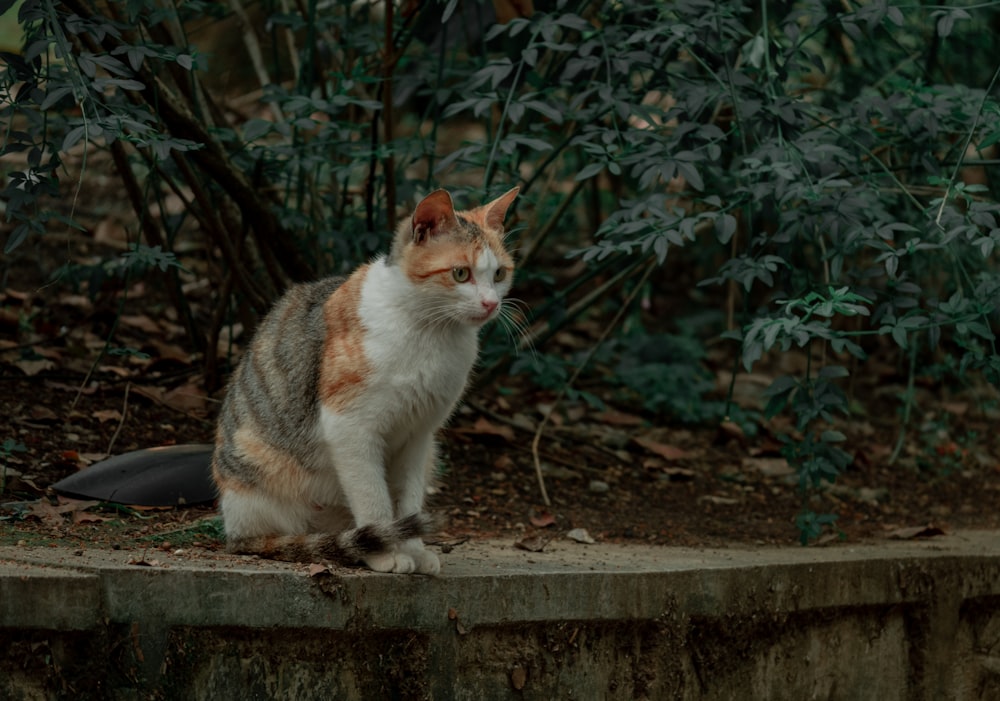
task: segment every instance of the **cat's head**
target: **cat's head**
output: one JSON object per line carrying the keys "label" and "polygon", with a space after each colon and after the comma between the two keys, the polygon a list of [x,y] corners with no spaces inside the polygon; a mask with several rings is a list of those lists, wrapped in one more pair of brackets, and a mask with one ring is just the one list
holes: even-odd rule
{"label": "cat's head", "polygon": [[519,188],[515,187],[498,198],[477,208],[466,211],[455,211],[451,196],[444,190],[437,190],[429,194],[418,204],[411,217],[399,226],[389,258],[390,264],[398,265],[410,281],[419,288],[421,297],[426,296],[429,321],[454,321],[478,327],[496,317],[505,296],[510,289],[513,273],[513,259],[505,247],[503,222],[509,207],[517,196]]}

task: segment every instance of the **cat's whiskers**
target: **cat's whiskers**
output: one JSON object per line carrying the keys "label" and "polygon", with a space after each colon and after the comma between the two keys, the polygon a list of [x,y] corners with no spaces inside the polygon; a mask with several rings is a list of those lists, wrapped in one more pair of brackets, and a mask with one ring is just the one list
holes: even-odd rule
{"label": "cat's whiskers", "polygon": [[515,298],[507,298],[502,301],[497,317],[517,355],[521,352],[522,346],[534,356],[536,351],[528,331],[530,327],[527,318],[528,305],[522,300]]}
{"label": "cat's whiskers", "polygon": [[417,320],[419,324],[428,328],[439,329],[449,324],[447,323],[457,321],[453,305],[446,302],[442,302],[433,306],[429,306],[421,308],[418,313]]}

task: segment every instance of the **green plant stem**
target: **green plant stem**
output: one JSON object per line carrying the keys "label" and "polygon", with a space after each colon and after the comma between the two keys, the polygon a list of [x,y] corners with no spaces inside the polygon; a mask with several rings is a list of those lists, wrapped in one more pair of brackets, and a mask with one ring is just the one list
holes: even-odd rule
{"label": "green plant stem", "polygon": [[538,230],[537,234],[521,247],[519,265],[528,266],[542,245],[556,228],[565,213],[587,181],[577,181],[570,192],[562,199],[555,211],[549,218],[544,226]]}
{"label": "green plant stem", "polygon": [[903,408],[902,424],[893,449],[888,459],[888,465],[894,465],[905,443],[906,435],[914,402],[915,380],[916,373],[917,341],[918,336],[914,334],[910,347],[909,368],[907,386]]}
{"label": "green plant stem", "polygon": [[940,227],[943,213],[951,191],[958,178],[958,174],[973,137],[981,119],[987,101],[991,96],[1000,74],[1000,64],[998,64],[984,92],[972,124],[959,151],[957,160],[952,171],[945,194],[942,199],[934,222]]}
{"label": "green plant stem", "polygon": [[628,278],[641,264],[644,259],[638,258],[635,262],[627,266],[616,274],[572,305],[567,311],[561,323],[557,325],[548,321],[541,327],[526,333],[518,345],[518,349],[522,350],[544,342],[561,328],[592,306],[595,302],[616,286],[623,280]]}
{"label": "green plant stem", "polygon": [[531,444],[531,448],[538,485],[545,506],[551,505],[546,488],[539,455],[539,443],[550,418],[570,388],[590,362],[596,352],[605,341],[612,330],[616,327],[639,293],[652,272],[657,266],[655,258],[648,262],[642,275],[632,290],[625,299],[612,319],[599,337],[554,399],[550,408],[544,415],[535,433]]}
{"label": "green plant stem", "polygon": [[497,133],[492,136],[492,143],[489,157],[485,167],[483,179],[483,190],[488,191],[493,177],[496,164],[496,156],[507,119],[509,108],[514,99],[516,86],[520,84],[521,76],[525,63],[523,59],[518,61],[517,67],[511,88],[504,103],[503,109],[497,127]]}

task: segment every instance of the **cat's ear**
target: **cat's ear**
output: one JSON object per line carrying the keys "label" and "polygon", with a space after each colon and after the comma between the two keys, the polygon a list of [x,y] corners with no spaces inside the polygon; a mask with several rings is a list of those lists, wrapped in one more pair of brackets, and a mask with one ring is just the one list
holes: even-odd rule
{"label": "cat's ear", "polygon": [[422,199],[414,211],[411,219],[412,229],[412,240],[420,245],[441,231],[450,229],[457,223],[452,199],[449,193],[443,189],[439,189],[432,192]]}
{"label": "cat's ear", "polygon": [[515,186],[504,194],[491,202],[483,206],[485,213],[485,220],[487,225],[490,229],[502,231],[505,217],[510,206],[519,193],[519,186]]}

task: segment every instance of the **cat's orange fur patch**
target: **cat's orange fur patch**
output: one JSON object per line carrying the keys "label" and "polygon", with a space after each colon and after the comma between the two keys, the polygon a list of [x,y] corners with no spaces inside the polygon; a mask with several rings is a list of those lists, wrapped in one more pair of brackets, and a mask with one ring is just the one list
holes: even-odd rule
{"label": "cat's orange fur patch", "polygon": [[363,266],[353,274],[328,298],[323,309],[327,331],[320,364],[319,395],[322,402],[332,410],[344,409],[362,393],[371,370],[364,351],[364,331],[359,310],[362,288],[369,266]]}
{"label": "cat's orange fur patch", "polygon": [[443,287],[452,288],[458,284],[451,273],[454,268],[462,266],[473,266],[469,254],[469,245],[451,241],[438,241],[429,244],[408,247],[404,252],[401,267],[411,281],[418,284],[435,277]]}
{"label": "cat's orange fur patch", "polygon": [[[234,433],[232,442],[234,447],[247,463],[261,467],[259,476],[268,493],[279,495],[292,499],[298,497],[302,485],[309,476],[297,460],[288,453],[272,446],[260,439],[261,432],[250,426],[243,426]],[[220,485],[223,489],[230,486],[231,480],[226,480],[226,484]],[[247,488],[237,483],[236,491]]]}

